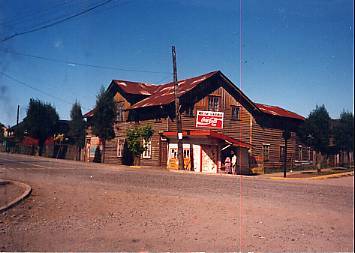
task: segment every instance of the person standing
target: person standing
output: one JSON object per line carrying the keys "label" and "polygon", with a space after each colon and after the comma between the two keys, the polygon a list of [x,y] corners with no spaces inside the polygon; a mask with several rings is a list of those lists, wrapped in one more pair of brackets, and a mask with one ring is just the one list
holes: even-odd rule
{"label": "person standing", "polygon": [[231,160],[229,156],[228,155],[225,159],[225,172],[226,174],[230,174],[231,172]]}
{"label": "person standing", "polygon": [[237,157],[234,152],[235,151],[231,151],[231,155],[232,159],[231,157],[232,174],[238,174],[236,173],[237,171]]}

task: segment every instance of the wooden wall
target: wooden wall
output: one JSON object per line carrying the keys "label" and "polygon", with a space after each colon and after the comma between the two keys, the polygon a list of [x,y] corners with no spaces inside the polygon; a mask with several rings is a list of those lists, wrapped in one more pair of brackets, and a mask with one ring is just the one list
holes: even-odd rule
{"label": "wooden wall", "polygon": [[[204,96],[198,95],[201,98],[194,104],[194,116],[189,116],[183,112],[182,119],[183,129],[196,129],[195,122],[197,110],[208,110],[208,96],[211,95],[220,97],[220,111],[224,112],[224,126],[222,130],[214,129],[214,130],[241,141],[252,144],[251,154],[251,164],[268,168],[281,167],[282,163],[280,156],[280,146],[285,144],[282,135],[282,128],[273,126],[283,123],[283,119],[276,120],[271,116],[263,115],[261,118],[256,115],[252,114],[234,97],[221,86],[216,84],[215,89],[210,89],[211,93]],[[115,123],[115,129],[116,137],[106,143],[105,162],[108,163],[122,164],[122,159],[117,157],[117,144],[118,138],[124,139],[128,129],[136,124],[150,124],[154,130],[154,134],[152,140],[152,157],[148,159],[141,159],[141,165],[146,165],[159,166],[160,159],[160,137],[159,132],[166,131],[176,131],[176,122],[164,114],[160,120],[152,119],[142,120],[138,122],[129,121],[129,111],[124,111],[124,121]],[[291,135],[291,139],[288,142],[287,156],[289,166],[291,165],[291,161],[295,159],[298,144],[294,130]],[[232,111],[231,106],[240,106],[240,120],[232,120]],[[115,101],[124,103],[124,108],[129,108],[130,104],[120,93],[115,93]],[[263,144],[270,144],[269,161],[264,162],[263,155]],[[148,107],[142,111],[148,112]],[[150,115],[156,115],[154,112]]]}

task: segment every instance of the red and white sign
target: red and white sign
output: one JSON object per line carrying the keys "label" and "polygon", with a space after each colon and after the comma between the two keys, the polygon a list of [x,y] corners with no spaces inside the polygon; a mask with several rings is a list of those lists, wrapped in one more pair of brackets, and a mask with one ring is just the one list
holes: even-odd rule
{"label": "red and white sign", "polygon": [[223,129],[223,122],[224,114],[223,112],[205,111],[197,111],[196,126],[196,127],[207,128],[212,128]]}

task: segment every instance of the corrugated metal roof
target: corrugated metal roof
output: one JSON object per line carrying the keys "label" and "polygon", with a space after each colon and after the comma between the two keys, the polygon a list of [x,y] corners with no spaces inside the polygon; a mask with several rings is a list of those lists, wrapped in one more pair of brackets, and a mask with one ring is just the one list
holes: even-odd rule
{"label": "corrugated metal roof", "polygon": [[[146,107],[156,106],[169,104],[173,102],[175,98],[174,95],[174,82],[165,84],[157,86],[160,87],[150,96],[142,100],[131,106],[131,109],[135,109],[139,108]],[[209,73],[199,76],[191,78],[178,81],[179,91],[180,96],[186,93],[194,88],[202,82],[207,79],[211,77],[219,71],[214,71]]]}
{"label": "corrugated metal roof", "polygon": [[129,94],[144,95],[149,96],[153,94],[159,87],[158,85],[151,84],[139,82],[135,82],[122,80],[113,80],[114,83],[121,88],[124,92]]}
{"label": "corrugated metal roof", "polygon": [[277,106],[273,106],[257,103],[255,103],[258,108],[263,112],[274,116],[285,117],[297,119],[301,120],[305,120],[306,119],[302,116],[295,113],[282,108]]}
{"label": "corrugated metal roof", "polygon": [[[175,97],[174,94],[174,83],[172,82],[166,84],[158,85],[151,84],[139,82],[135,82],[122,80],[113,80],[112,82],[118,86],[123,91],[128,94],[144,95],[148,97],[132,105],[129,109],[136,109],[170,104],[170,103],[174,102]],[[305,120],[304,117],[293,112],[289,111],[277,106],[272,106],[258,103],[254,103],[248,99],[245,95],[249,102],[262,112],[270,115],[282,117],[292,118],[300,120]],[[195,77],[182,80],[178,81],[179,89],[179,94],[180,96],[188,92],[200,84],[207,79],[218,73],[222,73],[219,71],[214,71],[212,72]],[[84,115],[84,117],[92,117],[95,110],[91,110]]]}

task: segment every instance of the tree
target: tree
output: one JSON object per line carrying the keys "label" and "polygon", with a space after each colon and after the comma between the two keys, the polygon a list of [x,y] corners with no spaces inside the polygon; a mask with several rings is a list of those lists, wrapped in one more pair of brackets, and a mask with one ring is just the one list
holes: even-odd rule
{"label": "tree", "polygon": [[76,159],[80,161],[80,150],[84,147],[85,141],[85,137],[86,133],[85,130],[86,122],[85,122],[83,117],[80,103],[76,101],[73,105],[70,114],[71,120],[69,123],[69,135],[73,141],[76,147],[77,151]]}
{"label": "tree", "polygon": [[2,141],[4,137],[4,127],[5,127],[0,121],[0,141]]}
{"label": "tree", "polygon": [[299,130],[299,135],[302,141],[312,147],[317,153],[317,169],[320,173],[322,159],[322,155],[328,155],[330,134],[331,132],[330,127],[330,123],[331,119],[324,105],[320,106],[317,105],[315,109],[311,112],[306,120]]}
{"label": "tree", "polygon": [[147,144],[153,135],[154,131],[150,125],[145,125],[141,126],[136,126],[132,128],[129,128],[127,132],[127,140],[126,138],[128,150],[131,152],[134,158],[134,164],[137,165],[139,164],[140,157],[147,149]]}
{"label": "tree", "polygon": [[105,149],[106,141],[111,139],[115,137],[115,133],[113,128],[116,117],[116,108],[115,103],[111,94],[105,91],[104,87],[102,87],[97,97],[96,103],[93,116],[91,122],[92,130],[95,135],[99,137],[100,141],[102,141],[103,150],[102,155],[102,162],[104,162]]}
{"label": "tree", "polygon": [[51,104],[42,102],[41,100],[30,98],[29,106],[27,110],[27,114],[24,120],[25,129],[27,130],[28,134],[34,138],[38,139],[39,145],[39,155],[41,156],[43,151],[43,147],[45,142],[48,137],[52,136],[55,132],[55,127],[59,119],[58,114],[55,109]]}
{"label": "tree", "polygon": [[349,156],[349,152],[353,152],[354,141],[353,143],[354,127],[354,118],[352,113],[350,112],[345,112],[345,111],[341,113],[339,121],[338,121],[333,130],[335,144],[338,150],[347,152],[348,156],[348,161],[350,161]]}

